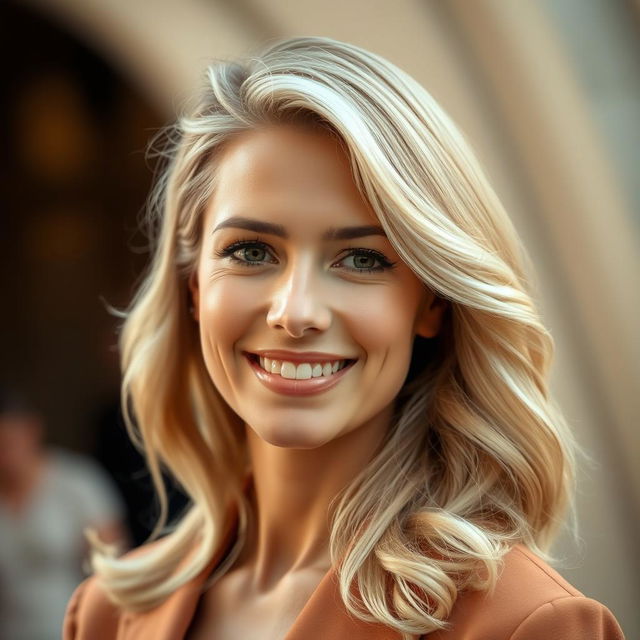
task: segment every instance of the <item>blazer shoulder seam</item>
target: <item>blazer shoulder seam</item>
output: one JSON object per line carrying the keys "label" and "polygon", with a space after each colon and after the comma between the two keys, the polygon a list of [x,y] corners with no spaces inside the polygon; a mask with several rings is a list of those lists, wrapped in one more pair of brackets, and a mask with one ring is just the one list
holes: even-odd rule
{"label": "blazer shoulder seam", "polygon": [[550,605],[552,606],[557,602],[572,599],[596,602],[591,599],[581,594],[579,595],[569,594],[569,595],[557,597],[542,603],[533,609],[529,614],[524,617],[510,635],[508,640],[511,640],[525,624],[543,608]]}
{"label": "blazer shoulder seam", "polygon": [[[546,566],[536,561],[535,557],[532,558],[528,553],[525,553],[521,548],[516,548],[517,552],[521,554],[527,561],[535,566],[549,578],[568,595],[566,596],[559,596],[554,599],[559,599],[563,597],[586,597],[576,589],[575,592],[570,591],[562,582],[558,580],[556,576],[549,572]],[[553,601],[551,600],[547,602]]]}
{"label": "blazer shoulder seam", "polygon": [[77,635],[77,629],[80,609],[84,602],[84,597],[86,594],[88,584],[91,577],[90,575],[77,585],[67,605],[63,622],[63,640],[73,640]]}

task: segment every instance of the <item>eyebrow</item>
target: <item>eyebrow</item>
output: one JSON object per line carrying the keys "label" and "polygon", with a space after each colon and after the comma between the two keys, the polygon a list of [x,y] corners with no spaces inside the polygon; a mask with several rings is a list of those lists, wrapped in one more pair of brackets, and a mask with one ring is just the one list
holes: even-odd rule
{"label": "eyebrow", "polygon": [[[284,226],[276,224],[253,219],[239,216],[233,216],[223,221],[216,226],[212,233],[215,233],[220,230],[226,228],[239,228],[249,230],[256,232],[274,235],[287,239],[289,235]],[[345,240],[374,235],[386,236],[382,227],[375,225],[365,225],[337,228],[332,226],[323,233],[322,240],[327,241]]]}

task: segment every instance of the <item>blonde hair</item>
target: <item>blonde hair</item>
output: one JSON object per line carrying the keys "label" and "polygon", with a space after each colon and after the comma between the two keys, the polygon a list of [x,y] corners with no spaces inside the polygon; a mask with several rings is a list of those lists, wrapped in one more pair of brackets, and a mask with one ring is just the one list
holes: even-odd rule
{"label": "blonde hair", "polygon": [[547,381],[554,343],[542,324],[531,296],[527,258],[510,221],[459,131],[426,90],[389,62],[358,47],[324,38],[294,38],[275,44],[258,57],[239,63],[219,63],[208,68],[206,87],[196,106],[167,133],[167,168],[158,182],[151,209],[157,234],[151,267],[129,310],[122,330],[123,402],[133,437],[144,447],[163,507],[155,538],[164,525],[167,510],[160,469],[166,465],[191,497],[193,506],[169,533],[142,555],[117,559],[95,548],[92,563],[110,597],[122,607],[139,610],[152,607],[204,569],[218,545],[235,505],[240,523],[236,544],[214,577],[224,574],[242,548],[250,510],[242,485],[248,468],[243,426],[213,386],[200,351],[197,325],[189,315],[187,280],[197,261],[203,211],[213,191],[215,159],[225,144],[238,133],[270,123],[293,121],[324,126],[341,140],[350,158],[355,182],[373,208],[396,251],[429,288],[450,303],[442,332],[430,340],[416,338],[410,373],[397,401],[393,422],[378,454],[337,500],[329,546],[346,608],[357,617],[391,626],[406,638],[443,628],[461,589],[492,589],[503,554],[519,542],[544,555],[572,497],[574,444],[561,414],[550,398]]}

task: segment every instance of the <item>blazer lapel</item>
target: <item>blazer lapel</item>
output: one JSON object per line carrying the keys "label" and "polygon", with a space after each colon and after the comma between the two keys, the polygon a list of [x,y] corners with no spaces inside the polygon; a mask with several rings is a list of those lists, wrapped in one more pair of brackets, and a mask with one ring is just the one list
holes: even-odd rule
{"label": "blazer lapel", "polygon": [[[285,640],[400,640],[400,634],[381,624],[368,623],[351,616],[343,604],[336,575],[334,569],[330,569],[320,582],[285,637]],[[185,636],[193,618],[202,590],[203,584],[221,558],[226,545],[222,545],[209,566],[198,576],[177,590],[163,604],[148,612],[126,614],[122,627],[121,640],[182,640]]]}
{"label": "blazer lapel", "polygon": [[[118,640],[183,640],[194,616],[205,582],[222,559],[237,531],[237,511],[232,507],[227,529],[220,544],[211,561],[199,575],[178,589],[164,602],[150,611],[137,613],[128,612],[123,617]],[[367,623],[350,615],[342,601],[335,569],[331,568],[322,579],[283,640],[400,640],[400,634],[381,624]]]}
{"label": "blazer lapel", "polygon": [[201,586],[207,574],[203,574],[174,592],[167,600],[157,607],[147,612],[137,613],[128,613],[123,622],[122,640],[183,640],[193,617],[201,592]]}
{"label": "blazer lapel", "polygon": [[237,532],[238,519],[236,509],[232,507],[227,527],[221,542],[207,566],[194,578],[179,588],[161,604],[147,612],[128,612],[123,616],[121,631],[117,640],[183,640],[194,616],[205,582],[222,559],[228,549],[232,539]]}
{"label": "blazer lapel", "polygon": [[338,580],[333,567],[323,578],[285,637],[285,640],[399,640],[402,636],[385,625],[377,623],[367,623],[352,616],[345,607],[340,594]]}

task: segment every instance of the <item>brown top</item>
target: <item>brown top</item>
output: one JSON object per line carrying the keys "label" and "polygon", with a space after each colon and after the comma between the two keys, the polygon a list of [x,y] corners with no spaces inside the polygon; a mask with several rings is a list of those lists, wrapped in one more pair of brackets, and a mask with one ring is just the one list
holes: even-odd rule
{"label": "brown top", "polygon": [[[517,545],[504,557],[504,566],[492,596],[479,592],[463,592],[458,596],[449,620],[451,627],[447,630],[427,635],[429,640],[624,640],[623,633],[610,611],[600,603],[584,596],[547,564],[522,545]],[[68,605],[62,640],[183,640],[194,615],[204,582],[221,559],[229,541],[229,532],[209,565],[200,575],[177,590],[162,604],[146,612],[137,613],[121,611],[106,598],[95,576],[88,578],[77,588]],[[320,582],[286,636],[285,640],[400,640],[400,635],[385,625],[365,623],[350,616],[342,602],[334,569],[330,569]]]}

